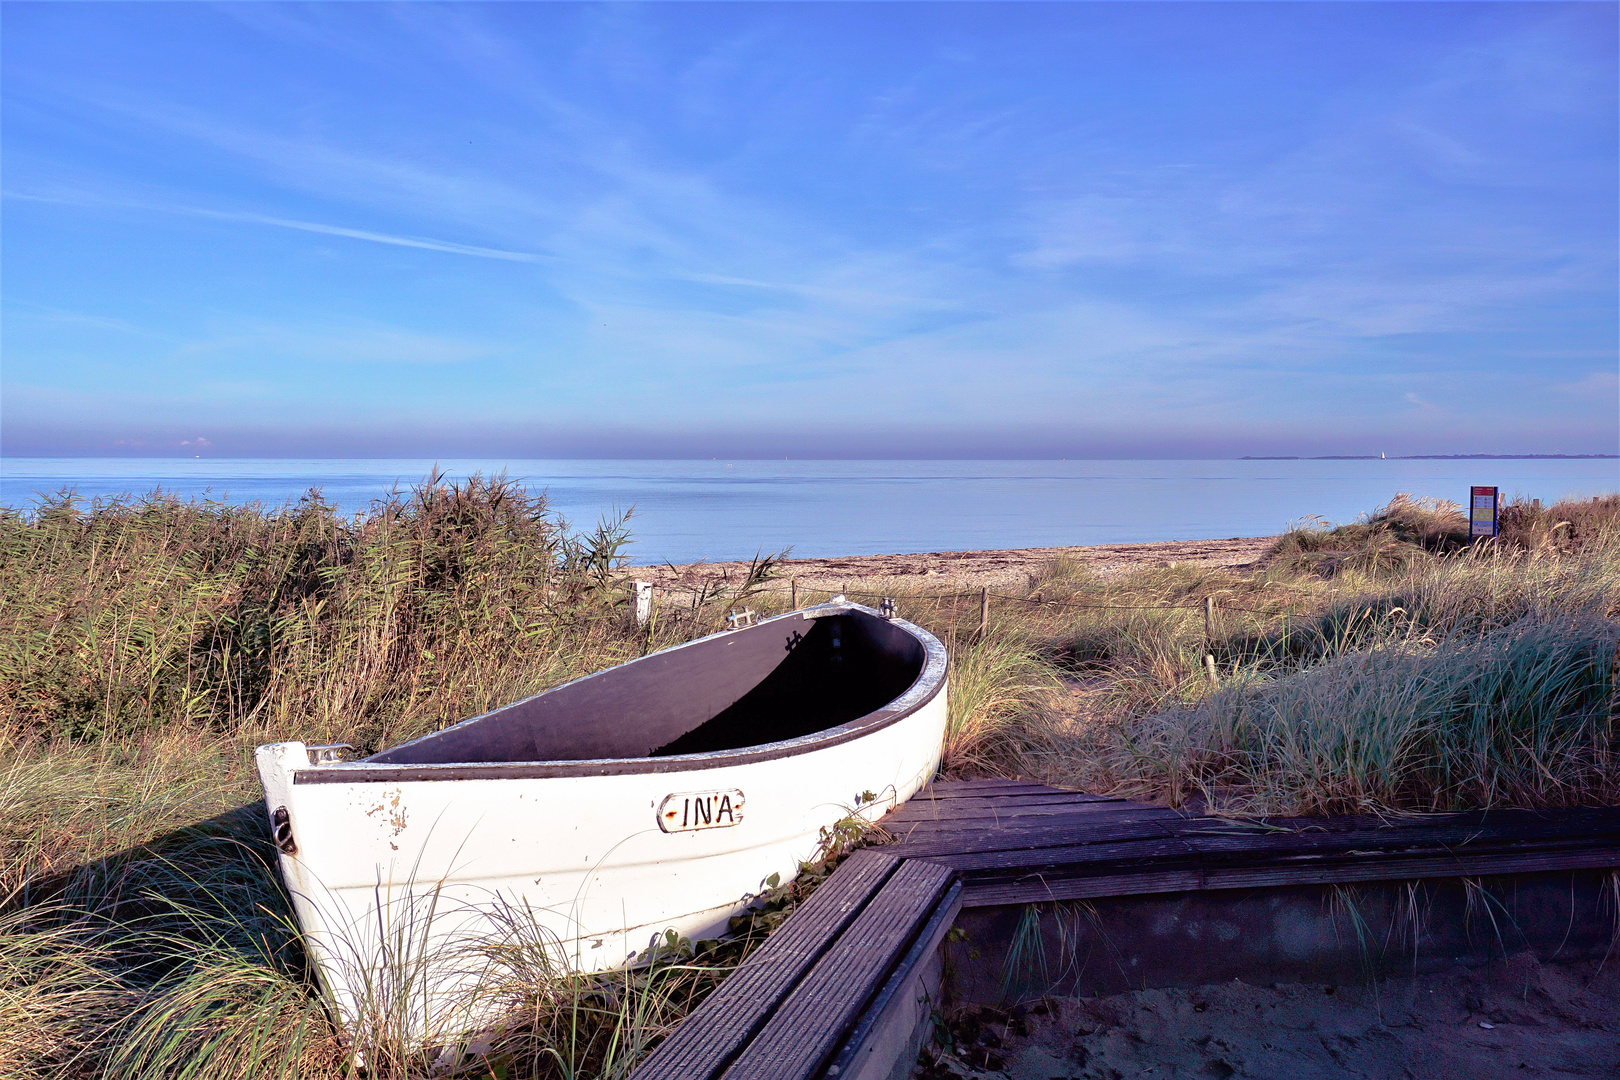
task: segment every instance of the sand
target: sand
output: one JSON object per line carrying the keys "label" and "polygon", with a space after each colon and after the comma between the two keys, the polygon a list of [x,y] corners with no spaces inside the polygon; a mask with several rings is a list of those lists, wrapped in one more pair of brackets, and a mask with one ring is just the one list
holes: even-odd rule
{"label": "sand", "polygon": [[[1256,567],[1276,536],[1130,544],[858,556],[814,559],[790,559],[781,564],[782,579],[797,578],[801,588],[856,589],[880,583],[930,589],[1022,586],[1045,563],[1062,556],[1086,563],[1104,577],[1144,567],[1183,563],[1241,572]],[[664,586],[740,580],[749,570],[746,561],[632,568],[631,577]]]}
{"label": "sand", "polygon": [[1255,986],[1240,982],[1186,989],[1159,989],[1086,999],[1049,1000],[1026,1010],[977,1009],[961,1013],[951,1024],[956,1051],[926,1050],[913,1075],[920,1080],[951,1078],[1045,1080],[1060,1078],[1285,1078],[1289,1080],[1447,1078],[1474,1080],[1544,1076],[1611,1080],[1620,1075],[1620,954],[1607,961],[1544,965],[1527,952],[1477,970],[1383,979],[1374,987]]}

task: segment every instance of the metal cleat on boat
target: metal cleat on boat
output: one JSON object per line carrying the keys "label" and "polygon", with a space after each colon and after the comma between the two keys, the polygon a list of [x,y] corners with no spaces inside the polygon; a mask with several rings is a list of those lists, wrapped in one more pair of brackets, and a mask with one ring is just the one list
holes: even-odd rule
{"label": "metal cleat on boat", "polygon": [[354,747],[349,744],[326,744],[310,745],[305,748],[311,765],[340,763],[346,760],[345,754],[354,752]]}

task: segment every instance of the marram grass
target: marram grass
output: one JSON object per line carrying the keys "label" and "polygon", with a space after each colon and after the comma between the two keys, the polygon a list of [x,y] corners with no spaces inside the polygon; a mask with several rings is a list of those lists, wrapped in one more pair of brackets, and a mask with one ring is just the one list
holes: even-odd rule
{"label": "marram grass", "polygon": [[[768,615],[784,606],[767,558],[744,581],[660,606],[650,628],[633,625],[616,563],[629,536],[620,521],[575,534],[536,497],[500,479],[428,484],[346,519],[313,496],[285,509],[235,508],[155,496],[81,506],[64,497],[0,517],[0,1070],[7,1079],[339,1077],[620,1078],[832,867],[828,859],[777,891],[728,944],[672,942],[659,963],[606,977],[568,976],[519,912],[474,955],[417,960],[472,965],[474,1006],[493,1002],[502,1020],[470,1039],[446,1032],[432,1048],[404,1042],[412,971],[383,972],[362,1006],[370,1019],[341,1032],[307,969],[266,835],[251,748],[290,737],[376,749],[593,670],[716,629],[737,601]],[[1401,500],[1351,527],[1294,530],[1266,566],[1241,574],[1173,564],[1107,577],[1072,559],[1056,560],[995,605],[981,633],[978,598],[891,583],[901,614],[938,634],[952,654],[946,769],[956,775],[1008,774],[1171,803],[1200,799],[1233,812],[1379,812],[1502,805],[1583,806],[1619,798],[1615,697],[1620,589],[1619,498],[1510,510],[1502,543],[1467,548],[1448,507]],[[1206,596],[1218,603],[1209,635],[1201,611]],[[1215,657],[1219,687],[1209,686],[1204,655]]]}
{"label": "marram grass", "polygon": [[1398,630],[1376,646],[1349,651],[1304,669],[1235,683],[1192,705],[1168,709],[1123,727],[1102,751],[1128,785],[1179,801],[1196,791],[1211,806],[1276,808],[1302,814],[1462,809],[1502,805],[1552,807],[1620,802],[1620,730],[1615,713],[1618,622],[1592,616],[1568,616],[1544,621],[1528,618],[1479,634],[1454,634],[1434,641]]}

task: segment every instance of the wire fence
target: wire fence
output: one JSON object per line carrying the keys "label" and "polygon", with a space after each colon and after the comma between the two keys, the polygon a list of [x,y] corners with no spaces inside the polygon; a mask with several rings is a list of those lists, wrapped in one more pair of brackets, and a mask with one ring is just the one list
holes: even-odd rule
{"label": "wire fence", "polygon": [[[933,601],[976,600],[983,602],[995,600],[1041,607],[1052,607],[1076,610],[1112,611],[1142,611],[1203,610],[1206,603],[1114,604],[1094,603],[1044,598],[1040,596],[1023,596],[991,591],[987,587],[974,591],[941,593],[929,592],[912,598]],[[798,586],[790,580],[776,578],[764,584],[771,586],[788,585],[796,590],[801,587],[808,592],[825,593],[829,596],[839,595],[879,600],[904,599],[893,594],[814,585]],[[693,595],[719,598],[725,591],[715,583],[694,586],[676,583],[653,587],[665,591],[683,591]],[[1302,613],[1294,611],[1254,608],[1217,602],[1220,612],[1238,612],[1275,617],[1292,617]]]}

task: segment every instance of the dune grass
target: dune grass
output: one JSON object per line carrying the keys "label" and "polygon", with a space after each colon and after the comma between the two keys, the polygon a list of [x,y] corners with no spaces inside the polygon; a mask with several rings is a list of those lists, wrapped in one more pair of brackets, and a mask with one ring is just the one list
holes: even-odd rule
{"label": "dune grass", "polygon": [[1589,616],[1540,620],[1529,618],[1479,635],[1455,634],[1432,640],[1399,624],[1388,624],[1384,641],[1277,674],[1245,672],[1199,703],[1167,709],[1117,729],[1094,756],[1118,776],[1114,787],[1180,802],[1195,791],[1208,806],[1318,813],[1452,810],[1504,805],[1550,807],[1613,803],[1620,799],[1620,742],[1616,741],[1614,665],[1620,622]]}
{"label": "dune grass", "polygon": [[[1550,546],[1534,529],[1468,548],[1450,546],[1447,508],[1401,500],[1348,529],[1297,529],[1281,538],[1268,565],[1249,575],[1208,574],[1176,567],[1134,575],[1107,589],[1085,584],[1075,594],[1120,605],[1162,596],[1166,611],[1082,610],[1054,614],[1045,633],[1054,664],[1102,685],[1075,705],[1029,709],[1013,724],[1021,729],[1002,767],[1059,783],[1179,805],[1189,802],[1244,813],[1374,813],[1512,806],[1545,807],[1609,804],[1620,798],[1620,714],[1616,693],[1620,611],[1620,500],[1611,498],[1534,510],[1542,520],[1583,520],[1576,544]],[[1192,605],[1168,606],[1205,595],[1217,598],[1215,626],[1209,636]],[[1307,550],[1336,552],[1331,568],[1298,557]],[[1212,687],[1198,664],[1206,652],[1213,660],[1218,686]],[[1391,543],[1411,548],[1397,559],[1389,554]]]}
{"label": "dune grass", "polygon": [[178,726],[217,731],[296,726],[314,741],[358,738],[368,745],[402,741],[450,715],[476,712],[524,691],[626,657],[632,645],[616,624],[624,606],[614,568],[629,536],[623,520],[605,521],[590,533],[572,534],[544,503],[507,480],[474,478],[460,485],[432,481],[383,501],[368,514],[344,519],[313,492],[296,505],[274,510],[186,502],[160,494],[79,505],[68,495],[50,499],[28,514],[6,511],[0,525],[0,729],[36,738],[125,739]]}
{"label": "dune grass", "polygon": [[[634,625],[619,563],[629,536],[623,519],[575,533],[536,497],[499,478],[452,485],[435,479],[348,519],[314,496],[280,509],[187,503],[161,494],[82,505],[65,496],[0,518],[0,1077],[351,1077],[362,1054],[368,1076],[620,1077],[831,870],[837,851],[767,897],[728,944],[672,942],[659,963],[607,978],[571,976],[551,966],[518,917],[480,962],[508,1021],[473,1044],[422,1050],[387,1034],[388,994],[363,1045],[336,1030],[309,976],[265,831],[251,748],[278,739],[350,743],[366,753],[578,675],[720,628],[727,610],[745,604],[765,616],[788,606],[768,556],[736,580],[662,598],[651,625]],[[995,603],[981,633],[978,596],[878,583],[908,617],[945,640],[952,657],[947,773],[1027,777],[1176,804],[1196,800],[1232,812],[1382,812],[1500,805],[1581,806],[1620,798],[1615,661],[1620,644],[1620,497],[1588,503],[1509,506],[1499,543],[1459,543],[1455,508],[1400,499],[1348,527],[1312,522],[1286,533],[1265,565],[1241,574],[1175,564],[1104,577],[1076,559],[1057,559]],[[1217,603],[1206,634],[1204,599]]]}
{"label": "dune grass", "polygon": [[[1466,521],[1454,505],[1400,497],[1346,527],[1313,521],[1285,532],[1262,565],[1243,574],[1172,564],[1104,577],[1074,559],[1055,559],[994,608],[987,635],[977,634],[977,598],[888,587],[906,616],[939,633],[951,645],[953,709],[945,769],[955,775],[1007,774],[1178,805],[1193,801],[1231,813],[1379,813],[1503,806],[1553,807],[1612,803],[1620,798],[1620,736],[1615,670],[1620,612],[1620,497],[1508,507],[1499,541],[1467,544]],[[1205,627],[1204,600],[1214,600],[1213,625]]]}

